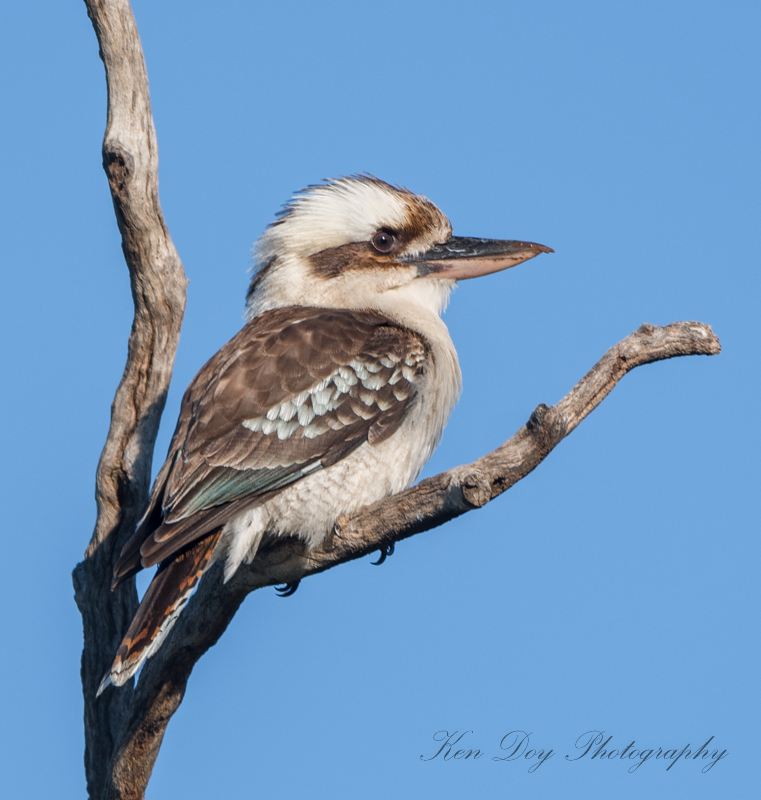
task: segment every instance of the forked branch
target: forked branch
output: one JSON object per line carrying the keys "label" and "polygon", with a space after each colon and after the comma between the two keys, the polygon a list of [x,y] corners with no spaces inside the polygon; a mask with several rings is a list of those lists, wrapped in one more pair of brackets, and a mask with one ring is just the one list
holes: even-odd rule
{"label": "forked branch", "polygon": [[109,657],[113,655],[138,605],[134,580],[111,592],[110,577],[114,560],[134,528],[148,495],[153,448],[168,389],[185,306],[185,278],[181,263],[165,225],[158,198],[157,147],[142,49],[128,0],[85,0],[97,37],[106,71],[108,94],[108,118],[103,144],[103,163],[108,179],[130,279],[136,314],[129,339],[127,364],[113,403],[110,428],[96,475],[97,521],[86,555],[74,572],[75,598],[83,618],[84,640],[81,670],[85,711],[85,764],[89,797],[101,798],[108,789],[111,759],[132,707],[131,692],[113,693],[95,700],[95,692]]}
{"label": "forked branch", "polygon": [[85,0],[97,35],[108,81],[108,118],[103,155],[132,284],[135,312],[126,368],[113,404],[111,427],[98,468],[96,486],[98,513],[95,530],[84,560],[74,571],[75,597],[83,617],[85,642],[82,659],[88,792],[91,798],[142,799],[170,717],[178,708],[194,665],[222,634],[247,594],[259,588],[300,580],[432,528],[490,501],[532,471],[606,396],[626,373],[637,366],[677,356],[718,354],[721,345],[708,324],[681,321],[664,327],[644,325],[609,350],[564,398],[553,407],[538,406],[527,423],[502,446],[474,462],[437,475],[400,494],[384,500],[339,523],[334,537],[318,550],[309,552],[294,538],[265,541],[253,565],[241,568],[229,584],[222,584],[220,567],[212,567],[157,655],[146,663],[138,684],[109,690],[96,700],[95,693],[137,605],[134,580],[110,592],[111,565],[134,526],[146,500],[154,442],[170,379],[185,303],[185,280],[182,266],[167,231],[158,201],[157,150],[142,51],[128,0]]}

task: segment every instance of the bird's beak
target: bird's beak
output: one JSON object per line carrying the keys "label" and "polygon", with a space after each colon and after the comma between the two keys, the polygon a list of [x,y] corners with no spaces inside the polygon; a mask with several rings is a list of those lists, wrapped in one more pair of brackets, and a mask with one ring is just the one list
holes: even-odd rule
{"label": "bird's beak", "polygon": [[540,244],[528,242],[484,239],[452,236],[444,244],[437,244],[421,254],[399,259],[417,266],[419,277],[436,277],[462,280],[477,277],[507,269],[542,253],[555,252],[550,248]]}

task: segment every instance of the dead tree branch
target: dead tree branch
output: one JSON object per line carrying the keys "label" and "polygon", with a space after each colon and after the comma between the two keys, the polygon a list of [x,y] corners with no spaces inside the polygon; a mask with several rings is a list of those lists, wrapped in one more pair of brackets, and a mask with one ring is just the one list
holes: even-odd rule
{"label": "dead tree branch", "polygon": [[677,356],[718,354],[720,346],[709,325],[684,321],[663,327],[644,325],[613,347],[555,407],[538,406],[527,423],[505,444],[474,462],[430,478],[403,493],[380,502],[349,519],[341,519],[335,537],[317,551],[307,552],[301,542],[291,539],[265,541],[253,566],[241,568],[229,584],[222,584],[220,567],[212,568],[158,654],[146,664],[136,687],[132,683],[94,698],[98,683],[109,665],[138,603],[133,580],[111,593],[111,568],[126,538],[131,534],[148,495],[153,447],[168,388],[185,305],[185,276],[167,230],[158,201],[157,150],[142,50],[128,0],[85,0],[99,43],[108,84],[108,119],[102,152],[131,279],[135,311],[125,371],[113,403],[111,426],[96,476],[97,522],[83,562],[74,569],[75,599],[82,614],[84,629],[82,676],[85,706],[86,770],[90,798],[142,799],[168,723],[181,703],[192,668],[222,634],[247,594],[259,588],[295,581],[365,555],[379,548],[431,529],[490,501],[532,471],[606,396],[626,373],[637,366]]}
{"label": "dead tree branch", "polygon": [[85,762],[89,797],[102,797],[107,789],[110,761],[132,705],[131,690],[95,699],[96,688],[137,607],[137,596],[133,580],[111,593],[110,576],[115,558],[133,530],[148,496],[153,448],[168,389],[185,306],[186,282],[182,265],[166,228],[158,198],[158,165],[156,137],[151,112],[147,76],[139,36],[128,0],[85,0],[98,40],[106,72],[108,95],[108,115],[102,153],[131,282],[135,314],[129,341],[127,364],[113,403],[109,434],[97,469],[96,484],[97,521],[85,558],[74,570],[75,598],[83,618],[84,638],[81,672],[84,696],[86,749]]}
{"label": "dead tree branch", "polygon": [[223,584],[219,565],[209,572],[160,651],[145,666],[134,693],[131,714],[115,755],[114,774],[122,785],[127,776],[143,776],[144,789],[170,718],[180,705],[193,666],[220,637],[247,595],[258,588],[295,581],[368,554],[381,547],[436,527],[472,509],[481,507],[527,475],[600,403],[626,373],[638,366],[682,355],[711,355],[720,353],[720,343],[708,325],[696,322],[677,322],[661,328],[645,324],[608,351],[555,407],[538,406],[526,424],[505,444],[471,464],[461,466],[425,480],[405,492],[381,501],[351,518],[340,520],[340,528],[329,544],[309,553],[296,539],[271,540],[261,548],[253,565],[242,567],[229,583]]}

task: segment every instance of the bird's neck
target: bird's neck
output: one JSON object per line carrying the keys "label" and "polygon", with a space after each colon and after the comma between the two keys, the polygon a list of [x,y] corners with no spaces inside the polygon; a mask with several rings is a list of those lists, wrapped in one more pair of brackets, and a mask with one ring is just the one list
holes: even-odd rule
{"label": "bird's neck", "polygon": [[302,258],[290,257],[275,259],[260,270],[253,282],[247,299],[245,317],[248,321],[266,311],[293,306],[320,307],[330,309],[373,310],[431,340],[451,345],[447,329],[440,317],[446,307],[455,281],[430,278],[408,280],[401,285],[382,285],[377,282],[358,280],[356,274],[339,276],[329,280],[316,278]]}

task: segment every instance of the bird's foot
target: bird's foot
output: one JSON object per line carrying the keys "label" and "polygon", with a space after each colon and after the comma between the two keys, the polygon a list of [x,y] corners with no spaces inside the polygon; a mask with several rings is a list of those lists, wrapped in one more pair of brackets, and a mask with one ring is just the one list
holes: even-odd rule
{"label": "bird's foot", "polygon": [[341,534],[341,532],[348,522],[348,519],[344,515],[340,515],[336,521],[333,526],[332,533],[333,537],[340,539],[344,538]]}
{"label": "bird's foot", "polygon": [[389,544],[384,544],[380,549],[380,555],[377,561],[370,563],[373,565],[380,565],[384,563],[386,559],[394,553],[395,548],[395,544],[393,542]]}
{"label": "bird's foot", "polygon": [[279,597],[288,597],[294,594],[298,588],[300,584],[301,580],[300,579],[293,582],[287,583],[281,586],[276,586],[274,587]]}

